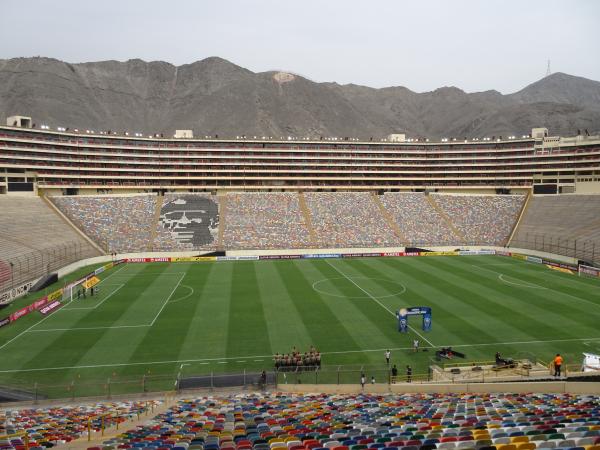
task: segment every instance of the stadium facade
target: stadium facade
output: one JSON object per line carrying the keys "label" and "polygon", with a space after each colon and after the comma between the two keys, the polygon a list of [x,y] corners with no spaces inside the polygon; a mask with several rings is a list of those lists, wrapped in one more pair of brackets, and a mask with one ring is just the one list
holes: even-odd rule
{"label": "stadium facade", "polygon": [[317,140],[148,138],[106,134],[77,133],[7,126],[0,128],[0,194],[32,192],[52,195],[69,194],[128,193],[178,191],[214,192],[219,191],[320,191],[343,190],[417,191],[421,190],[480,193],[524,193],[531,190],[539,194],[600,193],[600,136],[549,137],[545,128],[533,129],[530,136],[519,138],[492,137],[480,140],[446,140],[439,142],[388,139],[376,142]]}

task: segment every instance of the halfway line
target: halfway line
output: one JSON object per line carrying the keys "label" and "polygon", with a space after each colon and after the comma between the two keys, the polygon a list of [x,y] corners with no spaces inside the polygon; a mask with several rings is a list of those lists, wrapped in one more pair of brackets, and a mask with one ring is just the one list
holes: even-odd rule
{"label": "halfway line", "polygon": [[[333,268],[345,278],[355,285],[358,288],[393,316],[396,317],[396,314],[379,301],[379,300],[364,289],[350,278],[344,273],[332,264],[326,259],[324,261]],[[433,343],[426,338],[415,329],[409,325],[408,326],[411,330],[420,337],[432,347],[435,347]]]}

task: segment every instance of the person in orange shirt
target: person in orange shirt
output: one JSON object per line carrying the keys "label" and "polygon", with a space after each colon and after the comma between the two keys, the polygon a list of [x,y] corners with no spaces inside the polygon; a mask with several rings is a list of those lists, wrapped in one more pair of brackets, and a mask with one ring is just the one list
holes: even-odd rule
{"label": "person in orange shirt", "polygon": [[557,353],[553,361],[554,365],[554,376],[556,377],[560,377],[561,375],[561,368],[563,363],[563,359],[561,355]]}

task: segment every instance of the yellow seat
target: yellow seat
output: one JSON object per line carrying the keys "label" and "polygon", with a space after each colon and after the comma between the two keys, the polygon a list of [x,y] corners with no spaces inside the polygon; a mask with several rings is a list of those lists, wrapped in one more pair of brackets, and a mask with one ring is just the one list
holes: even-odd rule
{"label": "yellow seat", "polygon": [[532,450],[536,449],[536,444],[527,442],[528,443],[520,443],[517,447],[518,450]]}
{"label": "yellow seat", "polygon": [[516,445],[512,444],[506,444],[502,445],[502,444],[497,446],[497,450],[517,450],[517,449]]}
{"label": "yellow seat", "polygon": [[529,440],[528,436],[515,436],[510,438],[512,444],[513,443],[524,443],[529,442]]}

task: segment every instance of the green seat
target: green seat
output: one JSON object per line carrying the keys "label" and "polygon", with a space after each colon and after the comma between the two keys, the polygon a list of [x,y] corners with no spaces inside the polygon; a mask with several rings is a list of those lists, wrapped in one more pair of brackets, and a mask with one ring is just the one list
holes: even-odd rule
{"label": "green seat", "polygon": [[546,435],[542,434],[536,434],[530,438],[530,441],[546,441],[548,437]]}

